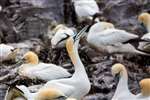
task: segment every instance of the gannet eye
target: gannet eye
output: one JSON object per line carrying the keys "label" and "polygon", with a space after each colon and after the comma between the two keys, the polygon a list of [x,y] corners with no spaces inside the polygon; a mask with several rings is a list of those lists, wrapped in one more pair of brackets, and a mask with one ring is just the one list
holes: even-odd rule
{"label": "gannet eye", "polygon": [[55,100],[64,100],[68,99],[64,96],[60,96],[54,99]]}
{"label": "gannet eye", "polygon": [[62,39],[59,41],[58,41],[57,45],[58,44],[63,41],[70,37],[71,36],[66,33],[65,32],[63,36],[62,34]]}

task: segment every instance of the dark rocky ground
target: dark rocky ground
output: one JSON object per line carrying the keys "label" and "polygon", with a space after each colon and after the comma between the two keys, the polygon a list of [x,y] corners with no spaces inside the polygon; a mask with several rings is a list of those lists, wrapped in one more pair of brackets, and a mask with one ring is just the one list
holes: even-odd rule
{"label": "dark rocky ground", "polygon": [[[2,5],[3,9],[0,13],[0,43],[7,43],[16,47],[20,47],[22,52],[18,55],[20,56],[29,50],[35,51],[39,56],[41,61],[45,62],[58,64],[63,66],[73,73],[73,70],[71,62],[66,52],[65,48],[60,50],[59,49],[53,50],[51,49],[50,40],[47,36],[48,28],[52,28],[54,22],[61,23],[65,23],[69,26],[73,26],[82,25],[75,22],[75,16],[71,6],[70,0],[0,0],[0,4]],[[129,74],[129,86],[131,91],[136,94],[140,92],[138,83],[141,79],[150,77],[150,70],[147,69],[150,63],[149,57],[142,56],[136,55],[125,55],[123,61],[117,60],[119,61],[108,59],[92,49],[85,43],[80,43],[82,44],[79,49],[79,53],[83,62],[85,66],[89,77],[92,84],[92,88],[90,92],[83,100],[110,100],[114,92],[116,87],[116,83],[111,73],[111,67],[113,63],[119,62],[123,64],[127,67]],[[137,17],[140,13],[145,11],[148,12],[150,11],[150,0],[97,0],[97,1],[102,12],[102,17],[99,19],[104,19],[110,22],[114,23],[117,28],[124,29],[130,32],[140,35],[140,36],[144,34],[144,30],[137,21]],[[5,62],[0,64],[0,100],[4,100],[3,99],[7,86],[3,83],[11,84],[20,78],[16,76],[13,71],[15,63]],[[41,83],[39,82],[34,82],[30,80],[17,84],[22,84],[31,85]]]}

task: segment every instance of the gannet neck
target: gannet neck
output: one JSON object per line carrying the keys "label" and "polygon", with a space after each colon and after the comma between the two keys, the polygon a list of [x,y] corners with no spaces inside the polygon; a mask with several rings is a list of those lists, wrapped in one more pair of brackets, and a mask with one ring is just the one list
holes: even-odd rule
{"label": "gannet neck", "polygon": [[149,20],[146,27],[149,33],[150,31],[150,18]]}
{"label": "gannet neck", "polygon": [[[73,38],[69,38],[66,45],[67,46],[67,50],[69,54],[71,60],[75,68],[75,71],[72,77],[74,78],[74,77],[82,79],[89,81],[88,78],[88,77],[85,70],[84,66],[81,61],[78,53],[78,48],[79,40],[78,40],[74,43],[71,44],[70,42],[74,40],[70,40]],[[69,46],[68,44],[69,42]]]}
{"label": "gannet neck", "polygon": [[121,90],[126,91],[129,93],[130,93],[128,86],[128,77],[127,72],[125,68],[123,68],[123,69],[120,73],[120,78],[116,91],[116,95],[117,93],[118,95]]}

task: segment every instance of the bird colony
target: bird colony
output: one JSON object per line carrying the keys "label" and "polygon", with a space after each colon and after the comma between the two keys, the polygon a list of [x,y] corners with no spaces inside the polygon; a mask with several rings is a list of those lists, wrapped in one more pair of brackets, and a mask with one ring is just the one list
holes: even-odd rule
{"label": "bird colony", "polygon": [[[80,38],[85,39],[86,43],[97,52],[101,54],[110,58],[115,54],[123,54],[123,55],[127,54],[136,55],[150,56],[150,14],[146,12],[141,13],[138,17],[137,20],[147,29],[148,33],[145,33],[142,37],[124,30],[116,28],[114,24],[110,22],[102,21],[99,20],[100,12],[99,8],[95,0],[72,0],[73,5],[79,22],[89,19],[91,24],[85,25],[82,29],[78,30],[72,26],[68,27],[67,25],[60,23],[52,30],[53,36],[51,39],[51,48],[55,49],[60,48],[66,48],[69,57],[73,65],[74,71],[73,73],[68,72],[67,69],[63,68],[61,65],[57,65],[52,63],[45,63],[40,60],[37,54],[33,51],[28,51],[19,59],[17,59],[17,55],[20,51],[20,48],[16,48],[7,44],[1,43],[0,46],[0,63],[7,61],[14,61],[16,68],[17,76],[21,77],[24,79],[28,79],[37,81],[38,80],[45,82],[36,86],[32,85],[33,86],[26,86],[23,82],[20,84],[9,84],[4,100],[84,100],[83,98],[90,92],[91,88],[91,84],[86,71],[85,66],[80,58],[78,51],[79,44]],[[119,75],[119,81],[116,88],[115,92],[111,100],[150,100],[150,78],[143,79],[138,83],[140,88],[141,93],[137,94],[132,93],[129,88],[128,83],[128,72],[125,66],[121,63],[117,63],[113,65],[112,64],[110,73],[114,76],[114,81]],[[138,46],[134,46],[133,43],[134,42],[138,43]],[[31,87],[35,90],[36,91],[31,91]],[[120,57],[116,59],[124,59]],[[2,10],[2,7],[0,7],[0,10]]]}

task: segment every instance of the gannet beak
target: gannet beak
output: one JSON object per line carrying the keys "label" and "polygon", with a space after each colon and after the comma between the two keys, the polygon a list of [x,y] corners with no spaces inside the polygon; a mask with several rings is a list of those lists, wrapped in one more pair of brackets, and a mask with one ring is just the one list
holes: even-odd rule
{"label": "gannet beak", "polygon": [[25,63],[26,60],[23,58],[22,58],[18,60],[17,63],[17,64],[21,64]]}
{"label": "gannet beak", "polygon": [[73,38],[75,42],[77,40],[84,36],[86,32],[85,32],[89,27],[89,25],[85,26],[79,33],[75,34],[75,36]]}
{"label": "gannet beak", "polygon": [[140,24],[142,28],[144,31],[144,33],[148,33],[148,31],[145,26],[144,23],[140,22]]}
{"label": "gannet beak", "polygon": [[119,73],[117,74],[115,74],[115,78],[114,79],[117,84],[118,84],[120,75]]}

